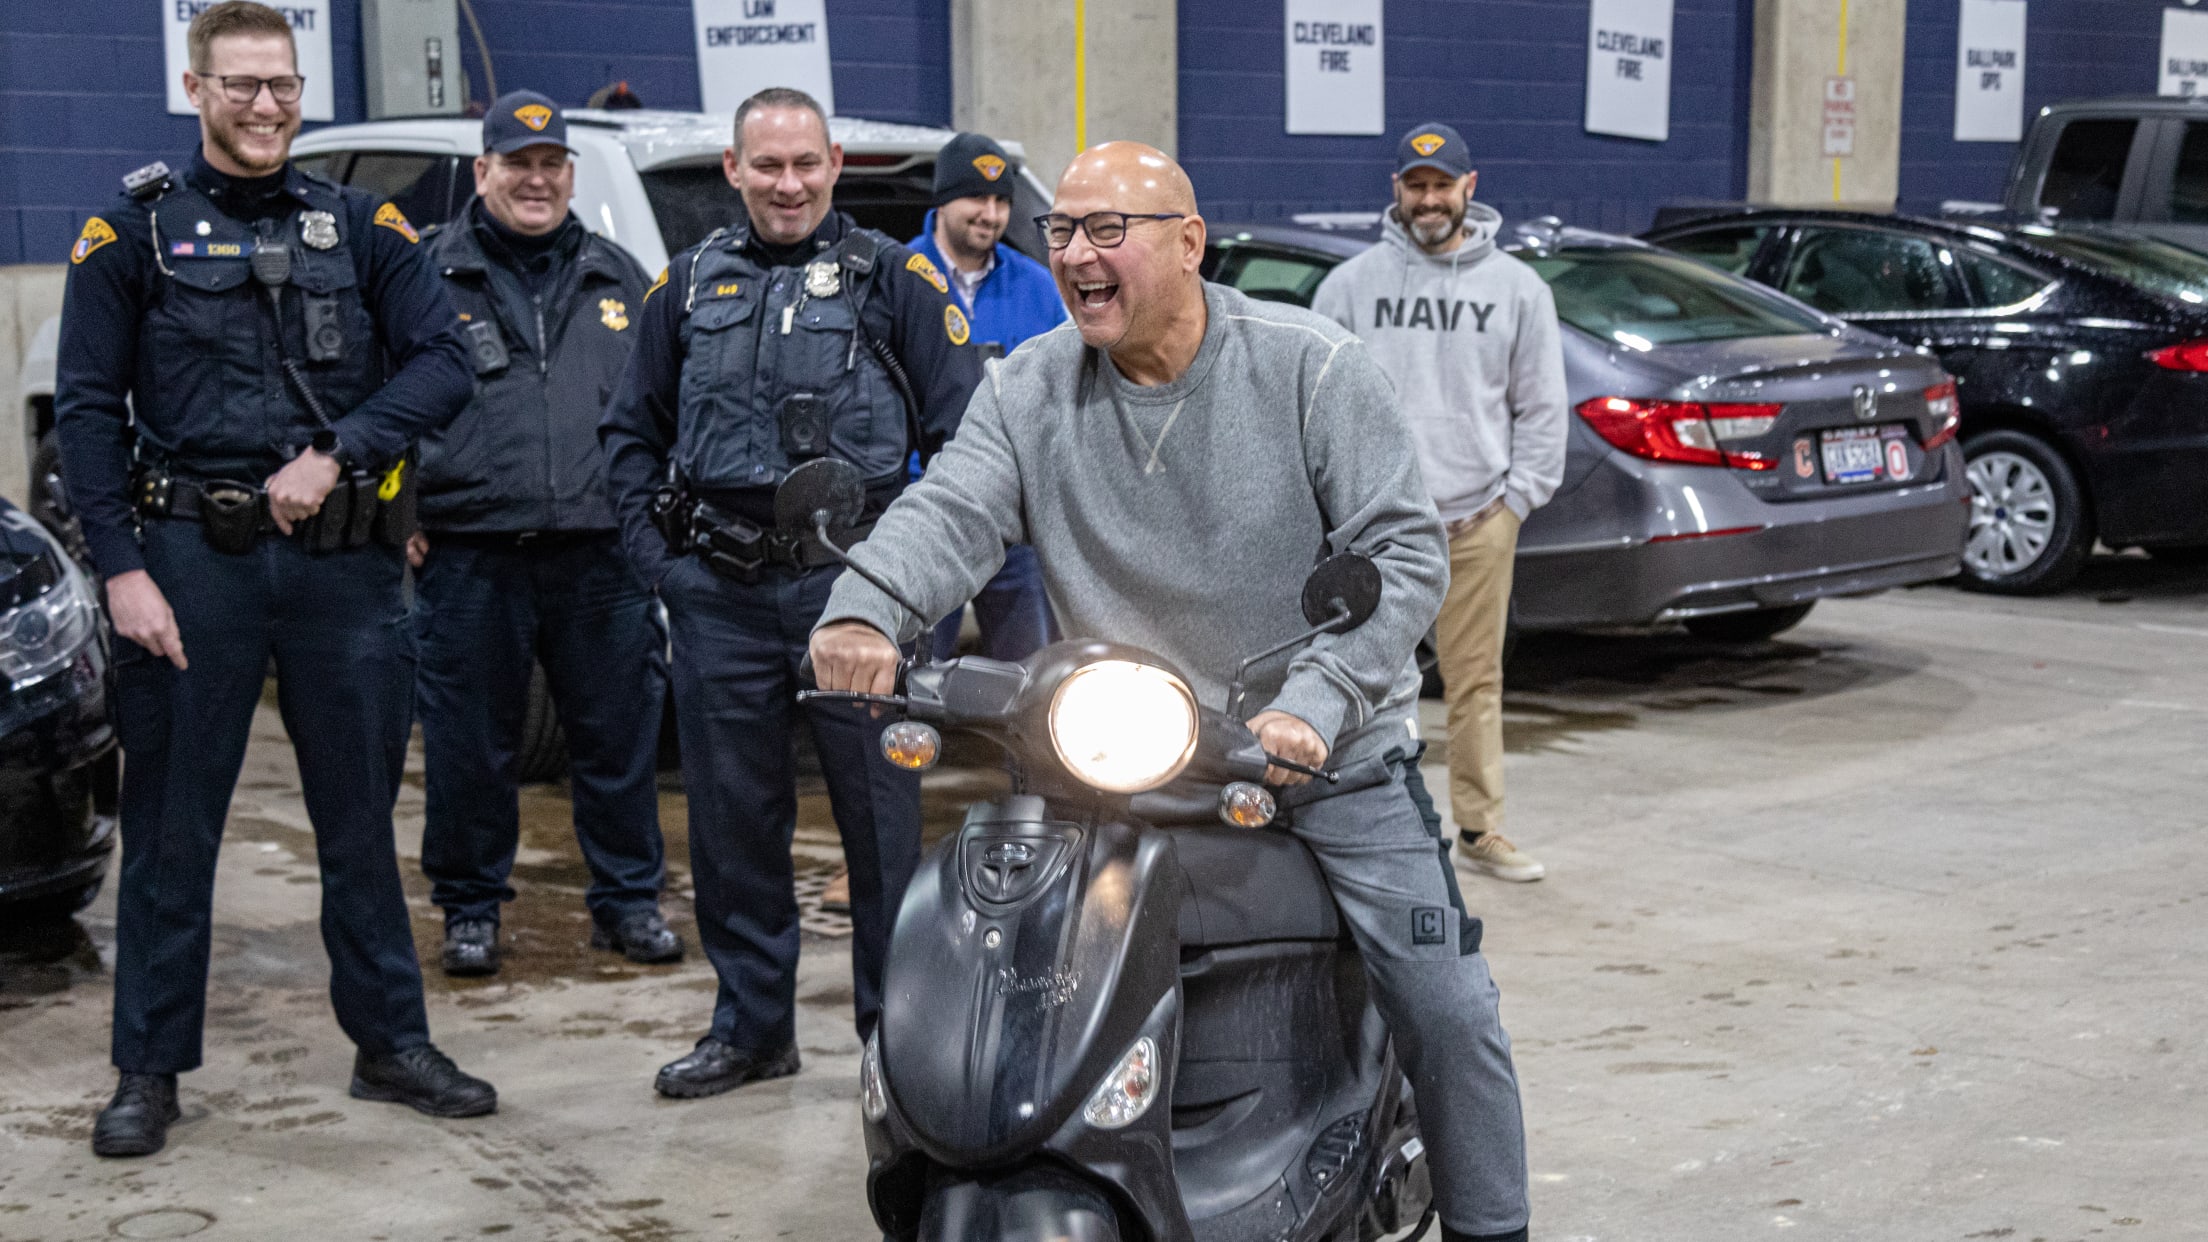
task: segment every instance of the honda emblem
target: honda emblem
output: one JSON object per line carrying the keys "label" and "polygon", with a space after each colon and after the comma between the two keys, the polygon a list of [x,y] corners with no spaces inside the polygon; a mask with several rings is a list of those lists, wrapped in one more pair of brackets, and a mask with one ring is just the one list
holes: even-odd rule
{"label": "honda emblem", "polygon": [[1859,420],[1870,420],[1876,418],[1878,401],[1876,391],[1868,385],[1855,385],[1852,391],[1852,398],[1854,411]]}

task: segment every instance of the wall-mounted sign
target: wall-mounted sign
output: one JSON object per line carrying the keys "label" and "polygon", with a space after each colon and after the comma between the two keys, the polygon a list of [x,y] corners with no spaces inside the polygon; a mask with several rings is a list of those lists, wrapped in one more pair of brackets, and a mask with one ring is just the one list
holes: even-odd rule
{"label": "wall-mounted sign", "polygon": [[1588,45],[1588,64],[1584,127],[1587,132],[1661,141],[1667,140],[1672,58],[1673,0],[1591,0]]}
{"label": "wall-mounted sign", "polygon": [[1822,155],[1826,157],[1851,157],[1854,153],[1857,120],[1855,82],[1853,76],[1828,76],[1825,80],[1822,113]]}
{"label": "wall-mounted sign", "polygon": [[[299,69],[304,81],[301,103],[302,118],[307,121],[330,121],[335,119],[330,24],[330,0],[278,0],[278,7],[292,25]],[[182,83],[182,76],[190,67],[187,37],[190,20],[216,0],[169,0],[161,6],[167,77],[167,111],[172,114],[196,115]]]}
{"label": "wall-mounted sign", "polygon": [[1382,134],[1385,126],[1385,84],[1382,0],[1285,0],[1286,94],[1286,132],[1290,134]]}
{"label": "wall-mounted sign", "polygon": [[702,104],[704,111],[732,113],[747,97],[767,87],[788,87],[806,91],[833,115],[834,101],[824,0],[693,0]]}
{"label": "wall-mounted sign", "polygon": [[2208,12],[2166,8],[2163,13],[2160,53],[2158,93],[2165,95],[2191,96],[2208,92]]}
{"label": "wall-mounted sign", "polygon": [[1960,0],[1956,99],[1953,137],[1955,141],[2017,141],[2022,137],[2027,0]]}

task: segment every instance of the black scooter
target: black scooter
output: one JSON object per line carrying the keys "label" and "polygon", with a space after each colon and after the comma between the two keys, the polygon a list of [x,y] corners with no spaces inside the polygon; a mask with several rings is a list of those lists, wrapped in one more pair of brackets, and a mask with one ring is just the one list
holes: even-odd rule
{"label": "black scooter", "polygon": [[[1066,641],[1015,664],[970,657],[909,668],[901,695],[806,691],[800,698],[860,702],[900,717],[882,731],[884,755],[910,769],[933,764],[945,729],[982,736],[1002,746],[1015,792],[969,809],[962,829],[924,858],[894,922],[881,1022],[864,1050],[861,1087],[871,1206],[879,1226],[897,1242],[1367,1241],[1432,1224],[1431,1191],[1413,1102],[1358,958],[1312,854],[1288,833],[1264,830],[1277,809],[1262,780],[1269,758],[1239,715],[1240,675],[1225,712],[1199,706],[1184,679],[1155,654],[1109,642]],[[822,460],[794,471],[778,496],[777,521],[841,555],[863,498],[855,470]],[[1308,632],[1244,662],[1243,670],[1321,635],[1362,625],[1378,604],[1381,577],[1369,559],[1345,554],[1320,564],[1302,592]]]}

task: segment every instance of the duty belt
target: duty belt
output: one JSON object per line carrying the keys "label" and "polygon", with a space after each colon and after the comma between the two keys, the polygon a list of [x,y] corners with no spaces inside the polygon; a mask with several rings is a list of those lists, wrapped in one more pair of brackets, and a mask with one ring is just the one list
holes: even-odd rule
{"label": "duty belt", "polygon": [[[277,530],[263,487],[235,481],[176,475],[164,467],[142,469],[133,484],[133,506],[142,517],[180,519],[201,523],[208,543],[218,551],[237,555],[250,551],[262,536]],[[319,552],[358,548],[374,540],[379,532],[379,504],[376,477],[362,471],[340,477],[315,516],[293,524],[294,533],[310,551]]]}
{"label": "duty belt", "polygon": [[[654,499],[653,518],[675,553],[695,553],[713,571],[745,585],[756,583],[766,571],[777,569],[798,572],[837,563],[835,556],[810,539],[783,531],[767,529],[741,516],[725,512],[711,503],[670,490]],[[862,539],[872,529],[870,523],[853,531],[852,543]]]}

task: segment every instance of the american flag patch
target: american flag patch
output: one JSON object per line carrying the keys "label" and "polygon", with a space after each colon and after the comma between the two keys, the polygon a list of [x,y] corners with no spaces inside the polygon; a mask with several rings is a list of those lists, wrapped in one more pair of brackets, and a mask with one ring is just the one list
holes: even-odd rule
{"label": "american flag patch", "polygon": [[186,241],[172,242],[169,248],[170,256],[180,256],[189,257],[195,254],[195,243]]}

